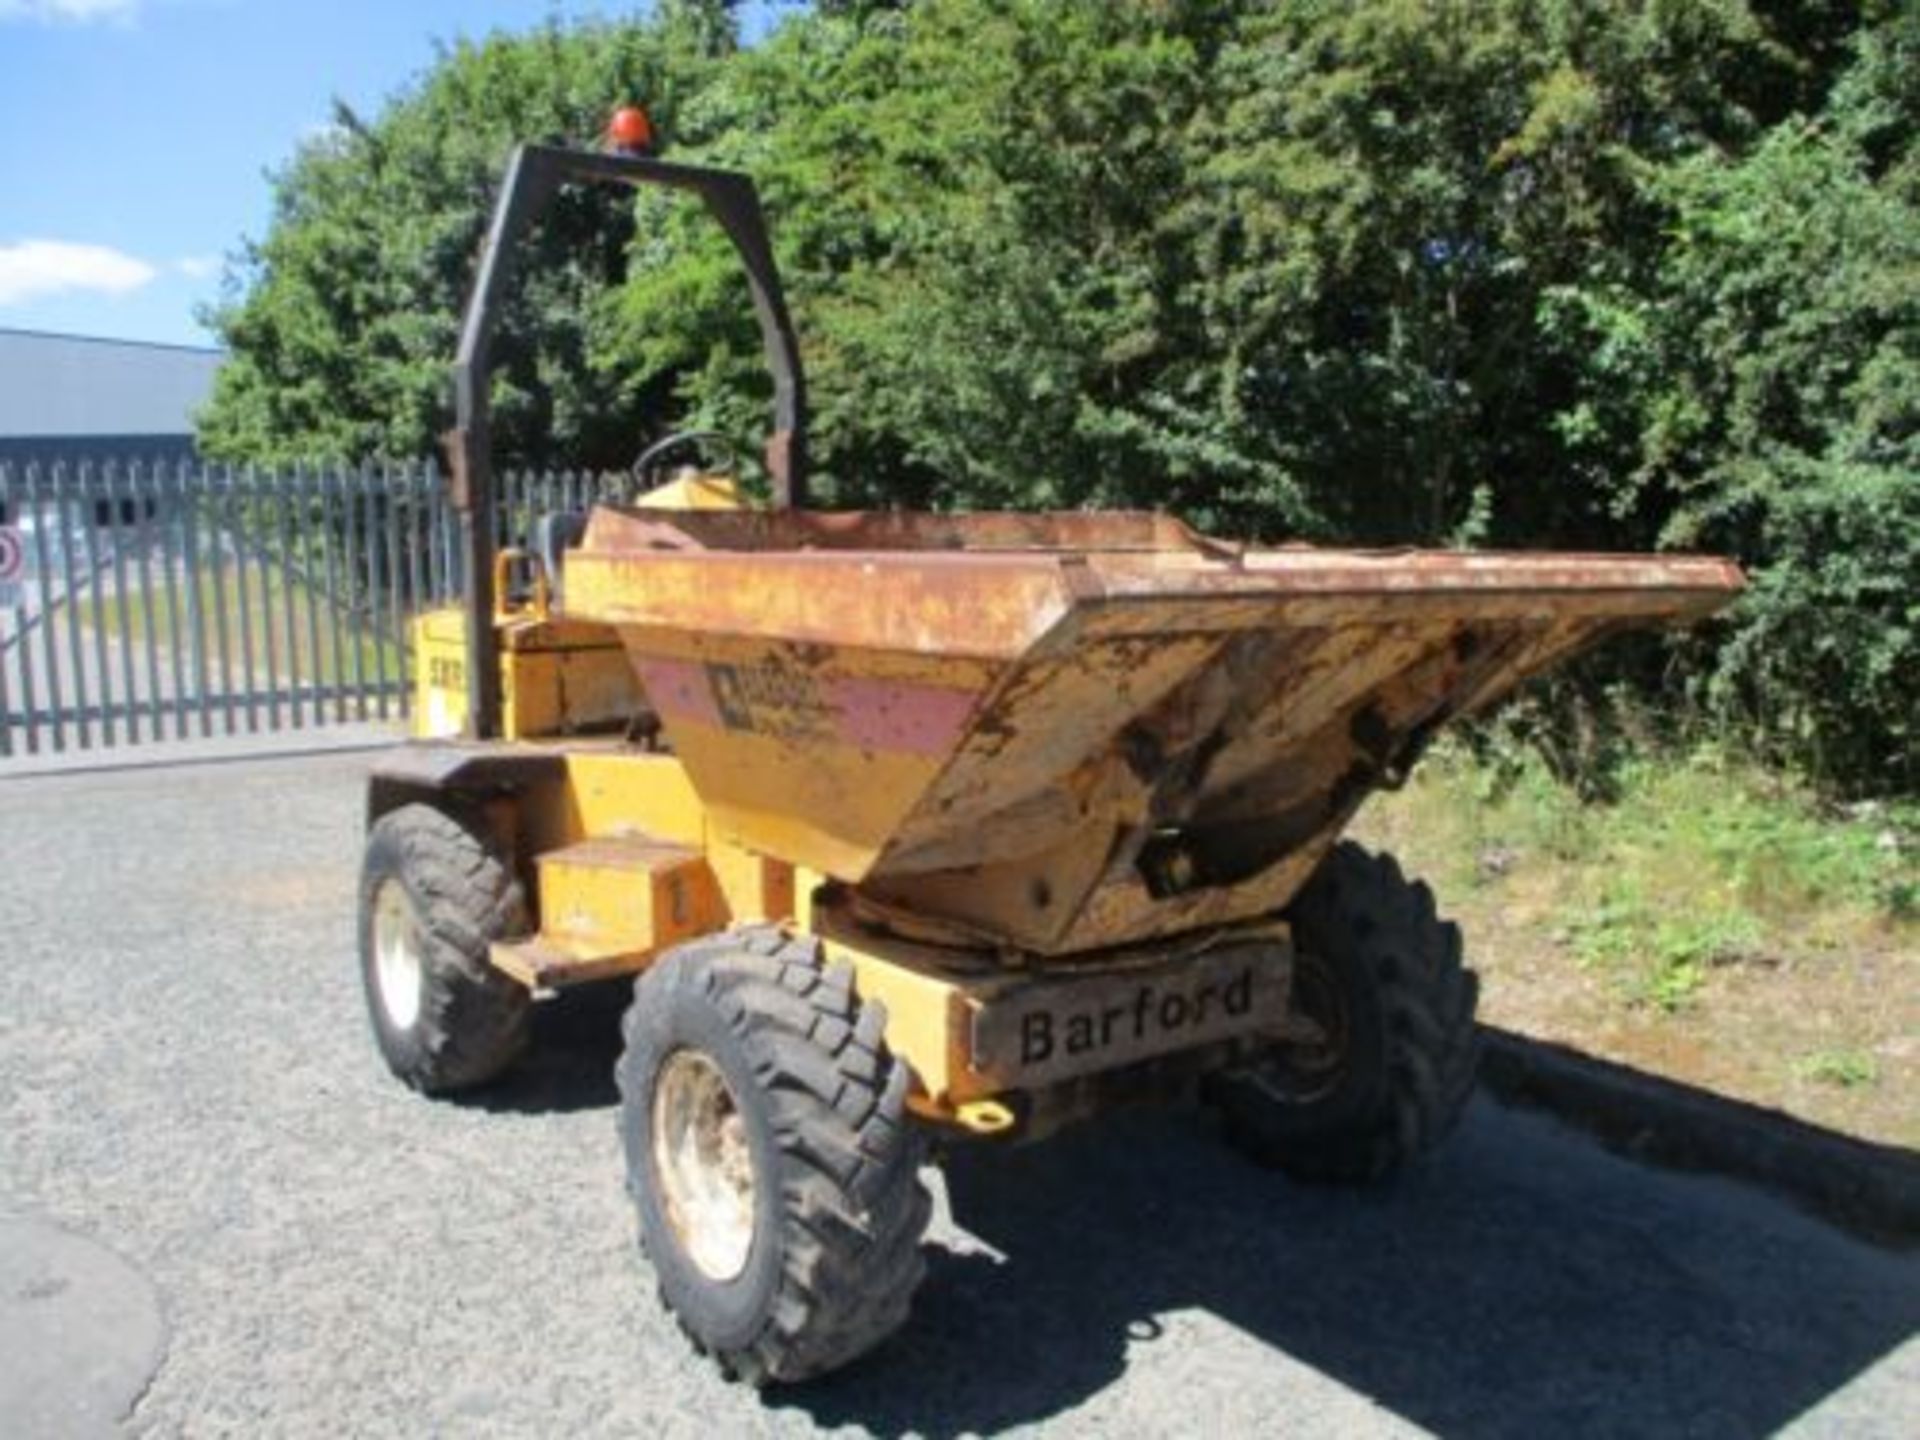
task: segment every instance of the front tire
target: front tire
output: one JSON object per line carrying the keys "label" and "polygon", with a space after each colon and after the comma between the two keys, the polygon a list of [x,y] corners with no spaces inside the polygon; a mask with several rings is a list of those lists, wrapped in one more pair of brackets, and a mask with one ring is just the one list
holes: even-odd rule
{"label": "front tire", "polygon": [[530,998],[525,989],[492,967],[487,953],[490,942],[523,934],[529,928],[524,897],[509,865],[487,840],[451,816],[426,804],[408,804],[381,817],[369,831],[363,862],[359,925],[362,980],[376,1044],[392,1072],[411,1087],[437,1095],[484,1084],[508,1069],[526,1047]]}
{"label": "front tire", "polygon": [[767,928],[713,936],[671,951],[640,977],[624,1026],[626,1048],[618,1069],[629,1186],[638,1211],[641,1242],[656,1271],[662,1298],[698,1350],[712,1355],[726,1375],[754,1384],[801,1380],[842,1366],[878,1344],[903,1324],[925,1267],[918,1248],[931,1201],[918,1176],[922,1144],[905,1111],[909,1072],[884,1046],[885,1008],[854,996],[850,967],[822,968],[818,944]]}
{"label": "front tire", "polygon": [[1289,910],[1295,941],[1294,1010],[1309,1026],[1312,1037],[1279,1044],[1252,1066],[1217,1077],[1209,1088],[1233,1144],[1253,1158],[1302,1180],[1341,1183],[1376,1182],[1426,1155],[1454,1130],[1472,1092],[1478,1065],[1477,976],[1463,965],[1460,930],[1437,915],[1429,887],[1406,878],[1393,858],[1345,841],[1334,848]]}

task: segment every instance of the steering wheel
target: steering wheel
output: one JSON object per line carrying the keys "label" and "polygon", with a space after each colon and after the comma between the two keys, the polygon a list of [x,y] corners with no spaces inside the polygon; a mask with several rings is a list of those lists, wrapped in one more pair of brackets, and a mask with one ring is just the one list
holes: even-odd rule
{"label": "steering wheel", "polygon": [[666,469],[666,461],[683,451],[687,452],[688,462],[694,464],[703,474],[731,476],[738,472],[738,456],[733,442],[722,433],[710,430],[688,430],[671,433],[645,448],[631,465],[630,473],[641,490],[654,488],[657,483],[655,476]]}

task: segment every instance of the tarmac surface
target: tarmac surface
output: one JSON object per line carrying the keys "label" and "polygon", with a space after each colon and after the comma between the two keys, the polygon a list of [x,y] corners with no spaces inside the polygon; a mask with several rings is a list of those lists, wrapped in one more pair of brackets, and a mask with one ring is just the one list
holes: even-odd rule
{"label": "tarmac surface", "polygon": [[0,932],[8,952],[0,1041],[0,1434],[488,1435],[957,1434],[1039,1429],[1066,1435],[1911,1436],[1920,1430],[1920,1257],[1867,1247],[1757,1191],[1624,1161],[1547,1119],[1477,1100],[1458,1140],[1433,1164],[1389,1190],[1355,1193],[1302,1189],[1243,1164],[1198,1116],[1121,1116],[1035,1148],[968,1150],[949,1159],[929,1248],[930,1272],[908,1329],[864,1364],[820,1384],[759,1395],[724,1383],[658,1310],[622,1189],[612,1074],[620,995],[585,993],[542,1008],[535,1057],[510,1082],[471,1103],[429,1103],[387,1078],[368,1037],[354,960],[353,913],[363,753],[0,777]]}

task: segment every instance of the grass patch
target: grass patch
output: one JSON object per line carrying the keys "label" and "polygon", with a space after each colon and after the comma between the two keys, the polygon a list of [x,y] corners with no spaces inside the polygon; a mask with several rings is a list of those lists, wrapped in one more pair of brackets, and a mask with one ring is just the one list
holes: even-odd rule
{"label": "grass patch", "polygon": [[1395,850],[1412,871],[1426,875],[1461,922],[1486,981],[1484,1010],[1490,1020],[1853,1130],[1910,1145],[1920,1139],[1920,807],[1893,802],[1834,808],[1793,783],[1710,750],[1681,758],[1629,762],[1608,802],[1585,801],[1524,751],[1480,756],[1456,743],[1439,747],[1403,792],[1376,800],[1361,817],[1360,838]]}
{"label": "grass patch", "polygon": [[[325,598],[275,572],[262,584],[258,573],[249,568],[243,583],[233,566],[198,574],[192,597],[184,583],[175,589],[175,611],[170,611],[164,583],[156,583],[148,594],[129,588],[124,609],[116,596],[88,594],[74,602],[75,619],[114,638],[145,646],[150,634],[162,649],[190,649],[193,644],[193,603],[197,603],[203,644],[211,664],[218,664],[220,625],[224,623],[230,665],[238,672],[243,662],[242,635],[251,635],[252,670],[257,677],[266,675],[269,642],[278,676],[323,684],[352,684],[358,676],[375,683],[383,673],[390,679],[402,676],[403,652],[392,640],[353,630],[342,618],[340,644],[335,645],[333,612]],[[310,610],[318,625],[317,647],[309,618]],[[293,633],[289,649],[289,606]]]}
{"label": "grass patch", "polygon": [[1603,882],[1602,900],[1590,909],[1575,905],[1564,914],[1564,935],[1577,960],[1606,974],[1623,1000],[1673,1013],[1694,1003],[1710,968],[1755,960],[1765,964],[1767,929],[1728,886],[1698,893],[1684,909],[1668,910],[1675,897],[1654,894],[1644,870],[1635,867]]}
{"label": "grass patch", "polygon": [[1905,929],[1915,920],[1916,857],[1920,857],[1920,808],[1878,805],[1837,812],[1775,776],[1702,752],[1679,762],[1639,762],[1625,768],[1617,801],[1586,802],[1528,757],[1492,766],[1455,747],[1436,754],[1401,806],[1424,834],[1435,836],[1455,858],[1452,878],[1478,888],[1497,882],[1519,862],[1556,864],[1577,880],[1559,917],[1564,934],[1582,961],[1605,969],[1647,963],[1659,971],[1742,963],[1782,947],[1836,947],[1867,923]]}

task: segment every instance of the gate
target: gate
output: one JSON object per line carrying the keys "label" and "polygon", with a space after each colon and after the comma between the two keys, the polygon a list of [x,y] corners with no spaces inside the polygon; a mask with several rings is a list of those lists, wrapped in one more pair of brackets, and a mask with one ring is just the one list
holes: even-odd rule
{"label": "gate", "polygon": [[[431,465],[299,466],[277,471],[203,464],[83,464],[0,468],[0,559],[13,567],[0,566],[0,758],[404,717],[412,694],[408,621],[423,609],[455,602],[463,590],[457,521]],[[605,488],[601,476],[515,473],[502,477],[499,542],[522,545],[539,513],[586,507]]]}

